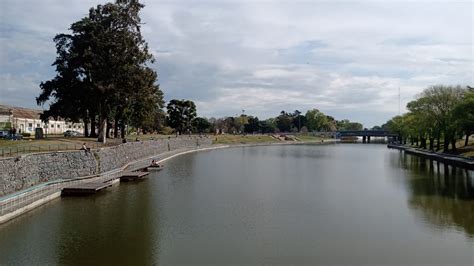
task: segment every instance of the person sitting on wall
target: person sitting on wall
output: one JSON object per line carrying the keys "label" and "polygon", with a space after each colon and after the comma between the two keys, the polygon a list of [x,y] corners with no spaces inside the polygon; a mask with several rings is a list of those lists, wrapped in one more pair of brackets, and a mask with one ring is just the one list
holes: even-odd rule
{"label": "person sitting on wall", "polygon": [[83,142],[83,144],[80,150],[85,150],[83,151],[89,152],[90,150],[91,149],[87,147],[85,142],[84,144]]}

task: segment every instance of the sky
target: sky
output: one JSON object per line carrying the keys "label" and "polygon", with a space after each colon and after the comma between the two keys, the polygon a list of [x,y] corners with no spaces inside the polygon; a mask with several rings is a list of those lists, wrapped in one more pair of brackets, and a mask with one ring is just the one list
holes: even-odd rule
{"label": "sky", "polygon": [[[158,73],[160,86],[164,93],[166,102],[172,99],[188,99],[196,102],[198,115],[208,117],[234,116],[243,113],[263,119],[276,116],[283,110],[290,112],[316,108],[338,119],[348,119],[360,122],[366,127],[382,124],[400,112],[404,113],[406,103],[415,98],[423,89],[436,84],[474,86],[473,18],[474,4],[472,0],[462,1],[419,0],[415,1],[350,1],[316,1],[227,1],[223,0],[201,1],[171,1],[143,0],[145,7],[141,13],[143,22],[142,33],[156,59],[152,66]],[[51,65],[56,56],[53,38],[57,33],[67,33],[69,25],[87,15],[89,7],[109,2],[98,0],[0,0],[0,104],[38,108],[34,98],[40,94],[39,83],[55,77],[54,69]]]}

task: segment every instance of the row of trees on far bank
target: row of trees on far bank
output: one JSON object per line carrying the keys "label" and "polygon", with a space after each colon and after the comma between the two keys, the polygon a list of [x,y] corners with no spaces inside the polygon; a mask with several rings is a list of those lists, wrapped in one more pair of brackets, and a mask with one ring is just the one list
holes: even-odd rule
{"label": "row of trees on far bank", "polygon": [[214,118],[196,117],[196,107],[192,101],[180,100],[171,100],[167,107],[168,115],[166,119],[165,124],[178,132],[217,133],[229,133],[233,134],[240,133],[245,133],[249,134],[256,133],[298,132],[305,132],[316,131],[320,132],[342,130],[362,130],[363,126],[359,123],[350,121],[346,119],[338,121],[316,109],[308,110],[304,115],[298,110],[291,112],[281,111],[279,115],[275,117],[262,120],[255,116],[242,114],[243,115],[232,117]]}
{"label": "row of trees on far bank", "polygon": [[468,145],[469,137],[474,130],[474,89],[469,87],[436,85],[426,89],[414,100],[407,104],[407,109],[410,111],[400,116],[395,116],[382,126],[382,128],[399,134],[405,144],[408,140],[413,146],[413,144],[425,149],[435,150],[440,150],[443,143],[443,152],[449,152],[449,145],[454,153],[456,150],[455,142],[465,136],[465,145]]}

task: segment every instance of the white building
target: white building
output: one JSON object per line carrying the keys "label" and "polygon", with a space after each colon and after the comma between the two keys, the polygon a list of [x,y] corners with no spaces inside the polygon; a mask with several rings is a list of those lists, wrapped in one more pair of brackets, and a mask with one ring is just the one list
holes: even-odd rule
{"label": "white building", "polygon": [[36,128],[43,128],[44,134],[62,134],[68,130],[79,131],[77,132],[83,133],[84,127],[84,123],[73,123],[67,122],[61,119],[57,120],[51,119],[45,124],[40,118],[41,110],[10,106],[0,105],[0,130],[7,130],[15,128],[17,133],[29,133],[34,135]]}

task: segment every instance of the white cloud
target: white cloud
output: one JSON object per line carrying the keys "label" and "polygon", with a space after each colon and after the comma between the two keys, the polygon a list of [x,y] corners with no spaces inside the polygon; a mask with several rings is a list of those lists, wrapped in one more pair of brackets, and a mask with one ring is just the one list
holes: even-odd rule
{"label": "white cloud", "polygon": [[[294,1],[147,1],[142,14],[144,35],[157,60],[155,64],[166,99],[185,98],[197,101],[200,115],[211,116],[234,115],[243,109],[262,118],[276,115],[282,110],[318,108],[340,119],[348,118],[360,121],[369,126],[380,124],[398,112],[398,87],[400,87],[402,106],[427,86],[434,84],[473,84],[473,3],[469,1]],[[59,0],[3,0],[0,4],[1,33],[0,52],[0,94],[2,102],[33,107],[40,81],[52,78],[54,74],[50,65],[53,61],[55,49],[52,40],[54,34],[67,31],[70,24],[85,15],[89,7],[105,2],[97,0],[73,0],[66,2]],[[17,95],[6,93],[14,87],[29,93]]]}

